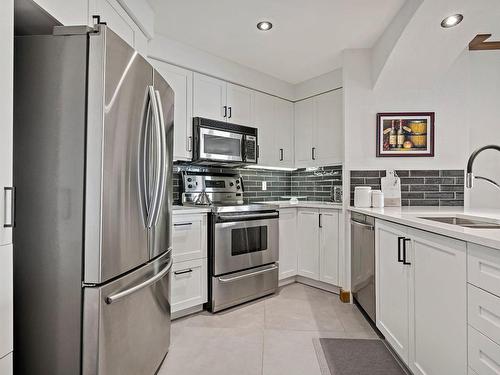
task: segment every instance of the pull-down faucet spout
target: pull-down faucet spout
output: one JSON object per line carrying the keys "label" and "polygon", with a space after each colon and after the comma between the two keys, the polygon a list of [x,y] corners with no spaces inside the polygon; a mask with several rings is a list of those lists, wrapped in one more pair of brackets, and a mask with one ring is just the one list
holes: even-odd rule
{"label": "pull-down faucet spout", "polygon": [[472,170],[475,159],[480,153],[486,150],[492,149],[496,150],[500,152],[500,146],[496,145],[488,145],[480,148],[473,152],[470,156],[467,164],[466,183],[466,188],[472,188],[474,184],[474,179],[478,179],[483,180],[495,186],[500,190],[500,184],[499,184],[491,179],[485,177],[479,176],[474,176]]}

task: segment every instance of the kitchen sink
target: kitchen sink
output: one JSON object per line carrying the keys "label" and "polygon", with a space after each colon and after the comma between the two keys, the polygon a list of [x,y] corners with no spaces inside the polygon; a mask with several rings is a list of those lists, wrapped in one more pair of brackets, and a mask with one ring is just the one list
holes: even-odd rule
{"label": "kitchen sink", "polygon": [[421,219],[439,222],[452,225],[455,225],[468,228],[483,229],[500,229],[500,224],[498,223],[491,222],[479,220],[470,219],[457,217],[418,217]]}

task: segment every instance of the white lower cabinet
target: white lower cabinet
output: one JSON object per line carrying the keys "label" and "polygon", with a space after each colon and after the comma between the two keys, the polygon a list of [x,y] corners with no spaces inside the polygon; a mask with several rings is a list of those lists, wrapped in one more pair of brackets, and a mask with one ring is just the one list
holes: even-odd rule
{"label": "white lower cabinet", "polygon": [[172,232],[173,240],[173,252],[174,262],[180,262],[195,259],[207,258],[207,214],[201,214],[187,215],[183,214],[173,215],[173,228]]}
{"label": "white lower cabinet", "polygon": [[468,244],[467,264],[468,268],[468,363],[471,373],[479,375],[500,375],[500,289],[499,285],[500,277],[500,250],[473,244]]}
{"label": "white lower cabinet", "polygon": [[412,241],[409,260],[411,272],[410,283],[410,361],[409,366],[414,374],[454,374],[458,375],[467,373],[467,300],[466,277],[466,243],[461,241],[416,230],[409,230],[408,234]]}
{"label": "white lower cabinet", "polygon": [[174,263],[171,274],[171,280],[172,284],[171,289],[171,305],[172,313],[187,309],[191,307],[201,305],[207,302],[207,258],[199,259],[176,263]]}
{"label": "white lower cabinet", "polygon": [[297,216],[298,249],[298,275],[312,279],[336,285],[338,284],[339,232],[339,214],[338,210],[317,209],[311,209],[299,208]]}
{"label": "white lower cabinet", "polygon": [[207,300],[208,281],[207,270],[207,213],[189,214],[174,211],[173,220],[173,237],[172,241],[173,251],[173,265],[171,275],[171,312],[175,318],[191,313],[193,308],[200,308]]}
{"label": "white lower cabinet", "polygon": [[12,375],[13,373],[13,364],[12,353],[10,353],[4,357],[0,357],[0,375]]}
{"label": "white lower cabinet", "polygon": [[466,275],[466,246],[464,242],[408,228],[388,222],[376,220],[376,252],[377,326],[392,347],[414,374],[467,374],[467,339],[466,324],[467,320]]}
{"label": "white lower cabinet", "polygon": [[0,246],[0,358],[4,357],[13,350],[13,244]]}
{"label": "white lower cabinet", "polygon": [[288,209],[280,209],[279,226],[279,278],[280,280],[295,276],[297,275],[297,264],[298,260],[297,255],[297,210],[293,207]]}

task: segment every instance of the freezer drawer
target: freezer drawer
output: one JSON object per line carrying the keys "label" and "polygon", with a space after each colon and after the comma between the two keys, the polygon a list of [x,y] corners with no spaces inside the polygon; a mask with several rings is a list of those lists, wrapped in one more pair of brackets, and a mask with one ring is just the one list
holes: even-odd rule
{"label": "freezer drawer", "polygon": [[100,287],[84,287],[83,355],[83,367],[82,374],[87,375],[103,374],[107,375],[118,374],[123,375],[154,374],[168,351],[170,340],[170,270],[172,266],[171,250],[155,260],[125,276]]}
{"label": "freezer drawer", "polygon": [[277,262],[272,264],[239,272],[211,278],[212,296],[210,303],[212,312],[216,312],[235,305],[273,293],[278,289],[278,278],[279,270]]}

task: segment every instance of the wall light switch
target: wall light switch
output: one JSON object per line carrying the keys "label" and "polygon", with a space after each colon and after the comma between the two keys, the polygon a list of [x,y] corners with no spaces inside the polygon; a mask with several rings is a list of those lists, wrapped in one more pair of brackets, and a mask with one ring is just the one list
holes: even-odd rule
{"label": "wall light switch", "polygon": [[262,189],[263,191],[267,190],[267,181],[262,181]]}

